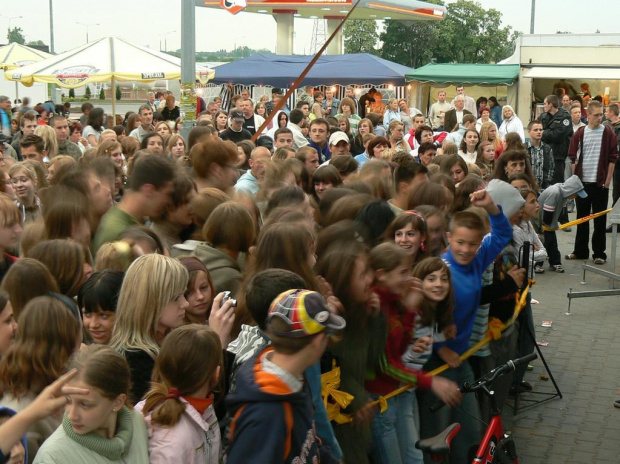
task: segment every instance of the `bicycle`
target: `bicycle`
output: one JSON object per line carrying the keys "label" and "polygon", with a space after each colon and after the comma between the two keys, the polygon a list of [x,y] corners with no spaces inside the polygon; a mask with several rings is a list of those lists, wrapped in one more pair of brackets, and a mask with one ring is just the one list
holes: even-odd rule
{"label": "bicycle", "polygon": [[[511,360],[504,364],[495,368],[487,374],[471,384],[466,382],[459,388],[463,394],[479,391],[489,397],[491,405],[491,418],[481,443],[475,447],[475,455],[471,456],[471,464],[518,464],[518,458],[514,441],[511,433],[504,431],[501,415],[496,403],[493,390],[489,390],[488,385],[492,384],[495,379],[511,371],[515,370],[517,366],[528,363],[537,358],[536,352],[518,359]],[[446,456],[450,453],[451,442],[461,429],[461,424],[453,423],[436,436],[418,441],[415,447],[430,455],[433,462],[446,463]],[[445,405],[440,402],[430,408],[432,412],[436,411]]]}

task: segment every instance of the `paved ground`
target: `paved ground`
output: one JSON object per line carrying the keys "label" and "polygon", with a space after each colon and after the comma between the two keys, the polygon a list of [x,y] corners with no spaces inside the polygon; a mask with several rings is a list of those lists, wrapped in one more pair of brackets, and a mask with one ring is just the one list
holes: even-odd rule
{"label": "paved ground", "polygon": [[[609,280],[589,272],[586,277],[587,285],[582,284],[582,261],[567,261],[563,259],[566,274],[546,272],[536,277],[538,283],[533,290],[533,297],[541,302],[533,307],[534,319],[538,341],[547,341],[550,345],[540,348],[563,395],[563,399],[555,399],[521,411],[515,417],[509,407],[504,413],[505,425],[514,433],[521,464],[581,464],[585,463],[620,464],[620,409],[613,407],[613,401],[620,398],[620,339],[617,335],[620,319],[619,296],[574,299],[571,308],[571,316],[566,315],[568,303],[567,292],[570,287],[575,291],[609,289]],[[534,360],[534,371],[526,373],[525,378],[533,384],[535,392],[554,392],[552,381],[544,381],[539,377],[546,372],[541,360]],[[557,232],[562,256],[573,250],[576,227],[570,232]],[[552,320],[552,328],[540,327],[543,320]],[[607,234],[607,254],[611,252],[611,234]],[[522,398],[540,399],[544,396],[524,394]],[[602,267],[612,271],[609,263]]]}

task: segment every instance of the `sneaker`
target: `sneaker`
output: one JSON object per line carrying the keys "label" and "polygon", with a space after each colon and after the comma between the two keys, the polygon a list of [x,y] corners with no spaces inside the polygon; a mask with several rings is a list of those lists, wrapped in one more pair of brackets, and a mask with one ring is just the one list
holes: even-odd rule
{"label": "sneaker", "polygon": [[614,403],[614,407],[619,408],[620,408],[620,398],[619,400],[615,400]]}
{"label": "sneaker", "polygon": [[604,265],[606,262],[606,260],[602,258],[595,258],[593,262],[597,265]]}
{"label": "sneaker", "polygon": [[534,268],[534,272],[538,274],[541,274],[545,272],[545,270],[543,266],[541,265],[536,265]]}
{"label": "sneaker", "polygon": [[565,272],[563,266],[560,264],[556,265],[552,265],[550,266],[550,270],[558,273],[563,273]]}
{"label": "sneaker", "polygon": [[566,227],[568,228],[561,229],[565,232],[571,232],[572,230],[572,228],[570,227]]}

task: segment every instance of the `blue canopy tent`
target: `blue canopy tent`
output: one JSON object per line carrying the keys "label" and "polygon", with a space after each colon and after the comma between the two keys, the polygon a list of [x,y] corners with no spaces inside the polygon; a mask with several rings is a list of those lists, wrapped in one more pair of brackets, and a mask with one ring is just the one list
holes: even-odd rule
{"label": "blue canopy tent", "polygon": [[[405,75],[412,69],[369,54],[360,54],[330,55],[321,56],[307,75],[301,85],[382,85],[405,86]],[[257,85],[288,88],[300,75],[313,57],[309,56],[262,54],[258,54],[245,59],[218,66],[212,84],[230,84]]]}

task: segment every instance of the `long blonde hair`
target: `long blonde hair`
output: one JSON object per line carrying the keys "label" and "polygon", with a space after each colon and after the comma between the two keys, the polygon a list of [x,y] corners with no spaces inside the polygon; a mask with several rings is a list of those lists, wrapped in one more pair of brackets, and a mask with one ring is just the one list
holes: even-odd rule
{"label": "long blonde hair", "polygon": [[55,130],[51,127],[47,125],[40,125],[36,128],[34,133],[43,139],[45,144],[45,149],[47,153],[48,158],[51,159],[58,155],[59,151],[59,148]]}
{"label": "long blonde hair", "polygon": [[497,151],[502,145],[501,139],[496,132],[496,138],[492,141],[488,139],[488,132],[491,127],[495,126],[494,122],[488,121],[483,123],[480,130],[480,135],[479,140],[482,144],[482,142],[491,142]]}
{"label": "long blonde hair", "polygon": [[177,296],[185,293],[188,281],[188,271],[178,260],[157,254],[146,254],[135,260],[127,270],[120,292],[117,307],[115,323],[111,340],[110,346],[121,353],[133,350],[143,350],[155,359],[160,351],[156,336],[158,323],[165,306]]}

